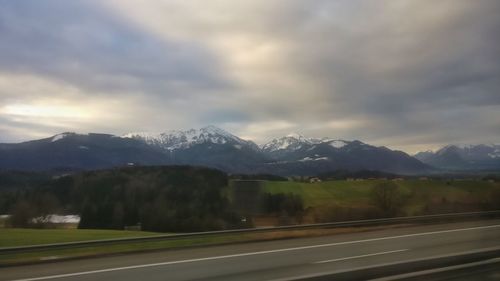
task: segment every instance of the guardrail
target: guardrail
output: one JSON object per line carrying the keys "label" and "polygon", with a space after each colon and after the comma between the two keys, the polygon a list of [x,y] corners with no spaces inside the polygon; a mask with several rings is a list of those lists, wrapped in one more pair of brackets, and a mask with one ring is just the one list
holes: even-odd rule
{"label": "guardrail", "polygon": [[174,234],[160,235],[141,237],[110,239],[96,240],[73,242],[49,244],[34,245],[15,247],[6,247],[0,248],[0,254],[28,252],[36,250],[49,250],[75,248],[93,246],[119,244],[135,242],[147,242],[172,240],[195,237],[202,237],[214,235],[267,232],[294,230],[319,229],[324,228],[350,227],[365,226],[384,225],[404,223],[423,223],[449,221],[476,218],[493,218],[500,217],[500,210],[494,210],[496,211],[476,212],[451,213],[431,215],[400,217],[365,220],[359,220],[327,223],[294,225],[287,226],[269,227],[215,231]]}

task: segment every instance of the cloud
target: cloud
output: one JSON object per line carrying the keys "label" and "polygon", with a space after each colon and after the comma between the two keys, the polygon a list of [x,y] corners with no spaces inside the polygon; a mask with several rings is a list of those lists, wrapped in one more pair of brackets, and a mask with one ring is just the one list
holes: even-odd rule
{"label": "cloud", "polygon": [[[160,131],[213,124],[221,126],[237,134],[262,142],[294,130],[314,137],[327,136],[348,139],[360,139],[367,142],[411,151],[453,142],[498,142],[498,113],[500,109],[500,43],[500,4],[494,0],[446,0],[432,3],[418,0],[390,1],[329,1],[323,0],[233,1],[225,0],[203,1],[140,1],[136,0],[84,1],[9,1],[0,7],[0,71],[2,77],[24,77],[61,86],[49,88],[23,83],[26,87],[17,88],[5,78],[0,97],[0,102],[12,106],[29,99],[57,99],[69,106],[79,106],[81,100],[98,115],[106,116],[105,104],[120,101],[113,109],[118,118],[108,120],[105,128],[98,116],[85,121],[69,120],[69,125],[86,130],[109,129],[112,134],[129,131]],[[23,138],[21,134],[10,131],[11,138]],[[46,128],[51,122],[40,122],[38,128]],[[61,128],[53,125],[50,133]]]}
{"label": "cloud", "polygon": [[49,0],[43,1],[23,1],[3,2],[0,15],[0,27],[3,39],[0,45],[0,71],[11,73],[28,73],[59,80],[90,92],[95,91],[120,94],[125,91],[141,91],[151,94],[161,95],[168,90],[170,95],[185,94],[198,88],[223,88],[228,83],[218,76],[219,71],[217,63],[206,50],[190,42],[180,41],[170,41],[164,38],[160,40],[121,21],[110,13],[105,13],[96,1],[63,1]]}

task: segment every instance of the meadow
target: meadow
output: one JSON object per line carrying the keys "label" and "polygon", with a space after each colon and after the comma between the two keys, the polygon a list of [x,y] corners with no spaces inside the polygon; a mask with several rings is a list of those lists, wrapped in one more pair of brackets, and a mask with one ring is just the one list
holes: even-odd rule
{"label": "meadow", "polygon": [[[420,215],[430,213],[435,213],[478,210],[495,208],[500,192],[500,183],[477,180],[454,180],[410,179],[410,180],[391,181],[398,186],[398,193],[401,200],[401,215]],[[300,182],[269,181],[264,184],[262,191],[270,194],[285,193],[291,193],[299,195],[303,198],[305,209],[324,209],[332,206],[349,208],[364,207],[372,205],[371,191],[375,185],[390,181],[391,180],[364,180],[356,181],[334,180],[314,183]]]}

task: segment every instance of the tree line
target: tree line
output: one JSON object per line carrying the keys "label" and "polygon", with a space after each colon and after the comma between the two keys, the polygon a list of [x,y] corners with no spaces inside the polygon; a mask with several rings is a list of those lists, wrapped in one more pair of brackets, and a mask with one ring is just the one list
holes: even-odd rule
{"label": "tree line", "polygon": [[31,218],[58,212],[80,214],[81,218],[79,228],[122,229],[126,226],[141,225],[142,230],[166,232],[201,231],[238,227],[240,217],[231,210],[227,193],[228,179],[225,173],[213,169],[185,166],[169,166],[167,167],[136,167],[87,172],[75,175],[58,178],[43,184],[37,188],[27,190],[16,198],[16,203],[11,209],[13,226],[24,227],[32,223]]}

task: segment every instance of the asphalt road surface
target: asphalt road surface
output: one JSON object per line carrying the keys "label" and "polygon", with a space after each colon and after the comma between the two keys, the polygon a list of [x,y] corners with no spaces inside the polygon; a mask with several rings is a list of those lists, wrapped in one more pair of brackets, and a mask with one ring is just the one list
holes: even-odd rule
{"label": "asphalt road surface", "polygon": [[15,267],[0,268],[0,280],[76,280],[80,281],[95,280],[210,280],[285,280],[325,272],[340,271],[381,264],[451,254],[500,246],[500,219],[483,221],[416,226],[320,237],[283,240],[196,248],[88,259]]}

